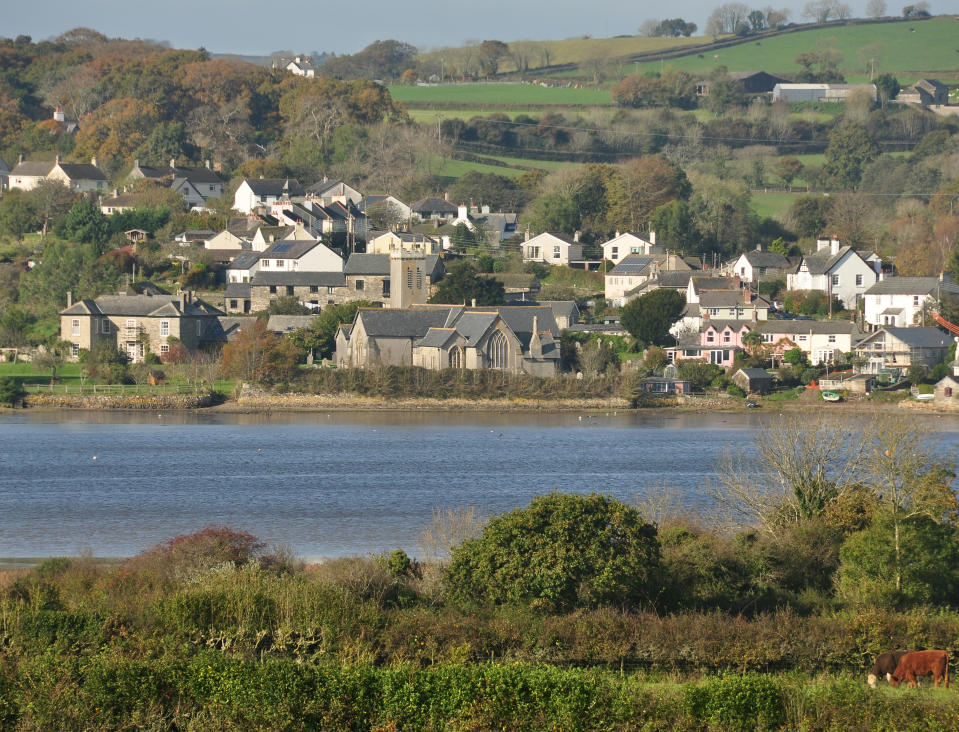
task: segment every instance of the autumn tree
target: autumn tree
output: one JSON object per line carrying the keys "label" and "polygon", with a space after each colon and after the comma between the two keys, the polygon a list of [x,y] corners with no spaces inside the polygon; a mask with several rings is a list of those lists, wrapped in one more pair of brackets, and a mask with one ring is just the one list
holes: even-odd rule
{"label": "autumn tree", "polygon": [[99,164],[114,172],[145,143],[154,127],[160,120],[160,112],[154,105],[137,99],[118,98],[112,100],[85,116],[76,137],[75,155],[85,159],[97,157]]}
{"label": "autumn tree", "polygon": [[296,374],[301,354],[295,344],[288,338],[278,336],[267,329],[265,320],[259,318],[251,325],[244,328],[234,340],[223,347],[221,366],[224,375],[251,382],[271,384],[290,381]]}
{"label": "autumn tree", "polygon": [[500,60],[504,57],[509,55],[509,46],[501,41],[495,40],[484,40],[479,47],[479,56],[483,71],[486,76],[493,76],[498,72]]}

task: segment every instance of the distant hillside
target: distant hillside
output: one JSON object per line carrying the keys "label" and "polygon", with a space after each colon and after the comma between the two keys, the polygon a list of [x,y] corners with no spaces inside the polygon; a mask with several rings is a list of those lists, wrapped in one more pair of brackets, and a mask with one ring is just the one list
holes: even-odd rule
{"label": "distant hillside", "polygon": [[[680,69],[704,75],[721,64],[731,71],[762,70],[779,74],[794,73],[800,69],[794,61],[799,54],[814,50],[834,49],[842,56],[839,66],[849,81],[863,81],[869,78],[871,64],[875,74],[888,73],[898,76],[903,84],[911,83],[922,76],[934,76],[947,83],[959,83],[959,20],[951,16],[941,16],[926,20],[810,27],[801,31],[760,39],[746,39],[740,44],[704,53],[695,53],[666,61],[666,68]],[[641,71],[658,70],[663,66],[660,62],[641,62],[630,66]]]}

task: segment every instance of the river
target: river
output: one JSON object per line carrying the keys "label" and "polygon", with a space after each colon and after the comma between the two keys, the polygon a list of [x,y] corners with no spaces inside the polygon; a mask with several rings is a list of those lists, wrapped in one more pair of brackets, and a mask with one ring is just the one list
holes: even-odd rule
{"label": "river", "polygon": [[[268,543],[287,545],[297,556],[312,558],[364,555],[399,548],[420,555],[417,539],[435,509],[472,505],[488,515],[525,505],[535,496],[552,490],[608,493],[628,501],[669,488],[690,511],[709,512],[703,490],[724,450],[749,445],[764,414],[744,413],[691,414],[660,411],[601,415],[517,413],[416,413],[386,412],[249,415],[206,413],[22,412],[0,417],[0,557],[13,558],[88,554],[101,557],[130,556],[170,538],[216,522],[249,531]],[[940,436],[947,456],[959,456],[959,418],[940,418],[926,421]]]}

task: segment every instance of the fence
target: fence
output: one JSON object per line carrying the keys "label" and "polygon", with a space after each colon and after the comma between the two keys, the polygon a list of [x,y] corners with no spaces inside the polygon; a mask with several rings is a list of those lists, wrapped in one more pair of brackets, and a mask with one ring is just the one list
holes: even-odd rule
{"label": "fence", "polygon": [[191,395],[210,392],[209,384],[164,384],[160,385],[138,384],[112,384],[108,385],[91,383],[82,384],[78,383],[60,383],[58,384],[24,384],[23,389],[29,394],[39,394],[116,395],[120,396],[141,394],[146,395]]}

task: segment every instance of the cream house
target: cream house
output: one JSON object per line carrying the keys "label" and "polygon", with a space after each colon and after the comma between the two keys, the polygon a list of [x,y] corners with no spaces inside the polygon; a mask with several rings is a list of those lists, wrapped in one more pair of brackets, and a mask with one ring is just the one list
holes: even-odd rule
{"label": "cream house", "polygon": [[838,298],[846,309],[855,309],[859,299],[878,279],[878,262],[871,263],[849,246],[841,246],[837,238],[818,240],[816,253],[804,256],[796,272],[787,274],[787,291],[817,291],[825,293],[829,297]]}
{"label": "cream house", "polygon": [[545,232],[523,241],[522,248],[523,262],[534,262],[564,266],[568,266],[571,261],[582,260],[583,249],[576,234],[572,239],[562,234]]}
{"label": "cream house", "polygon": [[[942,295],[959,295],[959,288],[950,275],[944,273],[937,277],[888,277],[877,282],[864,292],[864,319],[874,329],[886,326],[901,327],[923,324],[925,309],[938,301]],[[927,317],[925,322],[931,322]]]}
{"label": "cream house", "polygon": [[81,193],[106,191],[109,183],[108,178],[98,166],[96,157],[92,158],[90,164],[81,164],[63,163],[58,154],[54,162],[24,161],[22,154],[18,163],[9,174],[9,187],[24,190],[31,190],[44,180],[58,181],[72,190]]}
{"label": "cream house", "polygon": [[71,343],[73,356],[78,356],[80,349],[90,349],[94,343],[106,340],[126,353],[132,362],[142,362],[148,350],[160,356],[166,353],[174,339],[191,351],[222,340],[222,331],[217,317],[225,314],[198,298],[192,292],[182,292],[177,295],[155,294],[142,294],[130,295],[123,293],[74,302],[68,292],[67,308],[60,312],[60,338]]}
{"label": "cream house", "polygon": [[619,264],[627,256],[636,254],[643,255],[660,254],[664,252],[664,248],[655,244],[655,232],[650,232],[648,241],[629,232],[621,233],[617,232],[615,237],[602,244],[603,259]]}

